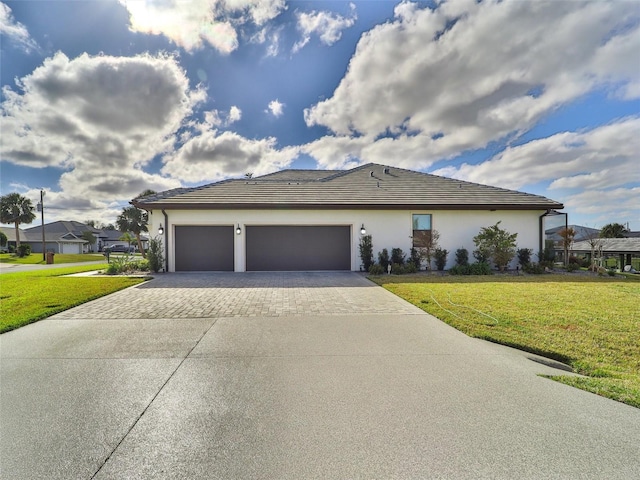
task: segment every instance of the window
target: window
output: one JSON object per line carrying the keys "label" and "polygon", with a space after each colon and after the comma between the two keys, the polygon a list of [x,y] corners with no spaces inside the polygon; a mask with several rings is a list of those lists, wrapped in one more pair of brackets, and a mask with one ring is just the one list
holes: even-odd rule
{"label": "window", "polygon": [[413,248],[419,248],[426,247],[430,243],[431,235],[431,214],[412,214],[413,236]]}

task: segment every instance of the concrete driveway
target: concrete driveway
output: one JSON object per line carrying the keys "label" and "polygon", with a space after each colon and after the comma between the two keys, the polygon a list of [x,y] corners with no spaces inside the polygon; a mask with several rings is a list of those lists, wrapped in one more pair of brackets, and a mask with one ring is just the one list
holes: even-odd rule
{"label": "concrete driveway", "polygon": [[134,478],[163,479],[451,478],[455,479],[640,478],[640,410],[544,379],[536,374],[565,373],[529,359],[528,354],[469,338],[353,273],[257,274],[169,274],[0,336],[0,429],[0,477],[15,479],[111,479]]}

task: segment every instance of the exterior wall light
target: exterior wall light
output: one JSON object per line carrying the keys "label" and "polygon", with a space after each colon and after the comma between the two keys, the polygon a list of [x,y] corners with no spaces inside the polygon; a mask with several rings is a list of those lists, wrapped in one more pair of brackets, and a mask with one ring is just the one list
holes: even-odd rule
{"label": "exterior wall light", "polygon": [[164,233],[164,228],[162,224],[160,224],[158,229],[158,233],[159,235],[163,235]]}
{"label": "exterior wall light", "polygon": [[237,235],[240,235],[242,231],[242,230],[239,224],[238,225],[235,231]]}
{"label": "exterior wall light", "polygon": [[365,235],[366,233],[366,229],[363,223],[360,230],[361,235]]}

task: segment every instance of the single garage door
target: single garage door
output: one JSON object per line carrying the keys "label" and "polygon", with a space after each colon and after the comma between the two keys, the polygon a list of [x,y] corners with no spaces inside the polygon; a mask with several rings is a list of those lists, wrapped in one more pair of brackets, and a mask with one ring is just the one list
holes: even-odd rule
{"label": "single garage door", "polygon": [[233,226],[175,226],[175,271],[234,271],[234,231]]}
{"label": "single garage door", "polygon": [[350,226],[246,226],[246,259],[248,271],[302,271],[325,270],[351,270],[350,233]]}

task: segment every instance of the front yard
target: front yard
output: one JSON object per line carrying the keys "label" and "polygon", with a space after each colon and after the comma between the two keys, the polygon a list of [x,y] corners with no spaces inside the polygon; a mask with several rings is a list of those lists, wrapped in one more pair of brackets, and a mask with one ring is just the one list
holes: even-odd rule
{"label": "front yard", "polygon": [[576,275],[538,275],[524,276],[502,275],[462,277],[426,275],[396,276],[385,275],[369,277],[375,282],[468,335],[511,346],[565,362],[587,378],[561,376],[554,379],[640,408],[640,282],[630,279],[604,278]]}
{"label": "front yard", "polygon": [[[71,263],[92,262],[105,260],[104,254],[99,253],[97,254],[54,254],[54,264]],[[11,254],[8,253],[4,254],[0,254],[0,263],[23,264],[46,264],[46,262],[43,258],[42,253],[33,253],[24,257],[18,257]]]}
{"label": "front yard", "polygon": [[0,333],[15,329],[75,306],[133,285],[143,282],[144,278],[114,277],[87,278],[83,277],[66,277],[62,275],[107,268],[103,265],[82,265],[57,269],[39,270],[30,272],[8,273],[0,275],[0,300],[1,304]]}

